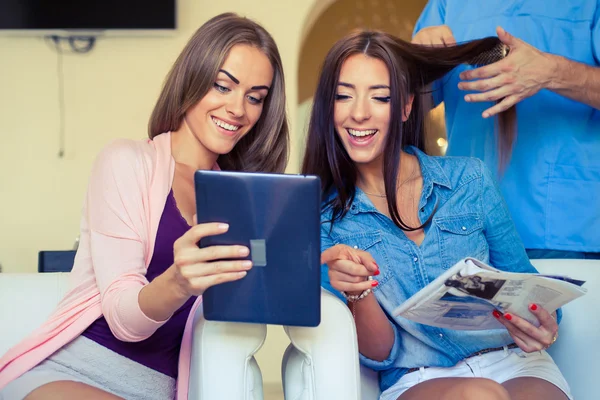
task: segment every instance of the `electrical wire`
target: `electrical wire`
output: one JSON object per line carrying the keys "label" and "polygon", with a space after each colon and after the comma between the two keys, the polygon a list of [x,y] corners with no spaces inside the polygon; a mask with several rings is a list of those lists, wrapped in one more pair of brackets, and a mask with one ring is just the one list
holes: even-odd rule
{"label": "electrical wire", "polygon": [[63,58],[63,52],[59,40],[53,39],[57,53],[57,67],[58,97],[59,119],[59,148],[58,157],[64,159],[66,143],[66,115],[65,98],[64,81]]}
{"label": "electrical wire", "polygon": [[[64,158],[66,149],[66,111],[65,100],[64,77],[63,59],[64,49],[61,42],[66,41],[69,45],[71,52],[81,54],[87,53],[92,50],[95,44],[96,38],[92,36],[64,36],[53,35],[44,37],[47,40],[51,40],[57,53],[57,62],[56,67],[58,90],[59,129],[58,134],[59,147],[58,154],[58,158]],[[84,42],[83,46],[78,43]]]}

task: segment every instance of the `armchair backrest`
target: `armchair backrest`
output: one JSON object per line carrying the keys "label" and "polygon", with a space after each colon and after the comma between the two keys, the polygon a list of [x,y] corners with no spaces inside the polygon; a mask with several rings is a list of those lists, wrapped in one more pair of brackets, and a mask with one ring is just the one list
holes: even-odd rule
{"label": "armchair backrest", "polygon": [[66,292],[68,287],[68,273],[0,273],[0,355],[4,354],[8,349],[17,343],[39,326],[47,319]]}

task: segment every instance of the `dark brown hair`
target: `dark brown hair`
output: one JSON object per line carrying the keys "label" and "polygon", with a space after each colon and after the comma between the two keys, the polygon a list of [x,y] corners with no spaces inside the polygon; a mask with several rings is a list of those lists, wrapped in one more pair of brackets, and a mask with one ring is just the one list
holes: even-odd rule
{"label": "dark brown hair", "polygon": [[218,162],[221,169],[254,172],[284,172],[287,163],[289,148],[289,130],[286,112],[285,84],[282,63],[278,49],[271,35],[262,27],[253,21],[239,16],[233,13],[225,13],[212,18],[200,27],[190,39],[170,70],[149,121],[149,135],[151,139],[164,132],[178,130],[187,111],[205,96],[212,87],[217,76],[218,72],[232,47],[241,44],[253,46],[260,50],[268,57],[274,70],[273,80],[259,119],[252,129],[239,141],[230,153],[219,156]]}
{"label": "dark brown hair", "polygon": [[[431,47],[409,43],[386,33],[375,31],[357,31],[338,41],[327,54],[323,65],[314,99],[302,169],[302,173],[318,175],[321,179],[324,198],[328,197],[334,189],[338,194],[324,206],[333,206],[332,222],[343,217],[355,196],[358,173],[335,130],[333,119],[335,96],[341,68],[347,58],[356,54],[362,54],[384,61],[390,73],[391,116],[383,156],[384,180],[388,209],[394,223],[403,230],[410,231],[422,228],[408,226],[402,220],[397,209],[396,183],[400,165],[401,150],[407,146],[414,146],[425,152],[424,118],[426,111],[424,105],[425,96],[429,96],[425,88],[460,64],[475,64],[490,63],[503,45],[496,36],[448,47]],[[515,108],[499,115],[499,148],[503,159],[509,153],[514,139]],[[406,122],[402,122],[402,114],[411,94],[415,94],[410,115]],[[431,220],[431,215],[423,226]]]}

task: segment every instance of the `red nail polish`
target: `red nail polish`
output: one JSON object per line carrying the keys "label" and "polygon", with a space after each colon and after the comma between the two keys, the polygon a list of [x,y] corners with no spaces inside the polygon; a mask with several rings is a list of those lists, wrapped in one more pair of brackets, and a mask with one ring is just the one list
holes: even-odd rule
{"label": "red nail polish", "polygon": [[512,320],[512,315],[507,313],[503,315],[505,316],[504,317],[508,320],[510,320],[508,321]]}
{"label": "red nail polish", "polygon": [[501,315],[497,310],[493,310],[493,316],[496,318],[500,318],[501,316]]}
{"label": "red nail polish", "polygon": [[375,277],[376,276],[380,274],[380,270],[378,268],[374,273]]}
{"label": "red nail polish", "polygon": [[531,303],[530,308],[532,311],[536,311],[538,307],[537,306],[536,304],[532,304]]}
{"label": "red nail polish", "polygon": [[378,281],[372,281],[371,285],[372,287],[376,287],[378,285]]}

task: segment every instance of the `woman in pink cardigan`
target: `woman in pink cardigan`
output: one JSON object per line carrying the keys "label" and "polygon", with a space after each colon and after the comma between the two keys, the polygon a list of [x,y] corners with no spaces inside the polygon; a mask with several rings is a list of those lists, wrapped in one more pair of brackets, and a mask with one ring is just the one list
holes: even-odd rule
{"label": "woman in pink cardigan", "polygon": [[196,244],[202,237],[224,233],[229,227],[218,222],[198,225],[194,224],[195,204],[193,173],[199,169],[219,169],[244,171],[283,172],[287,161],[289,137],[285,108],[284,78],[279,52],[270,34],[257,24],[234,14],[223,14],[208,21],[191,38],[170,71],[150,120],[148,141],[121,140],[113,142],[102,151],[93,166],[81,222],[81,239],[71,277],[71,288],[49,320],[0,359],[0,400],[29,399],[187,399],[192,321],[202,293],[210,286],[243,278],[252,264],[244,259],[250,250],[242,246],[222,246],[200,249]]}

